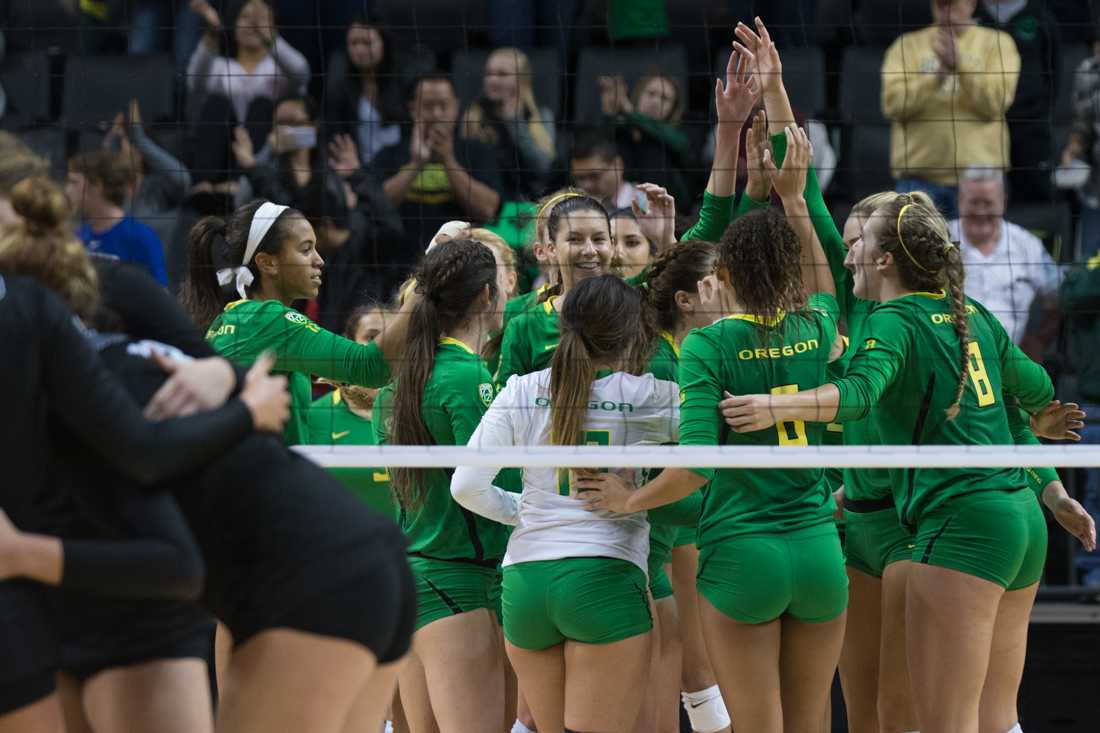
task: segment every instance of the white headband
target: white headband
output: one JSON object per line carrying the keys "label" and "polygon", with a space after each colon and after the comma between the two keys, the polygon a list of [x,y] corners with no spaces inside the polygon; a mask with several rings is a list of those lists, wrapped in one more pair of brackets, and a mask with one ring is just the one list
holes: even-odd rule
{"label": "white headband", "polygon": [[242,264],[238,266],[219,269],[216,274],[219,285],[224,286],[235,282],[235,289],[242,299],[247,299],[247,293],[246,288],[253,283],[254,278],[248,266],[260,244],[278,217],[290,207],[269,202],[265,202],[257,210],[252,218]]}

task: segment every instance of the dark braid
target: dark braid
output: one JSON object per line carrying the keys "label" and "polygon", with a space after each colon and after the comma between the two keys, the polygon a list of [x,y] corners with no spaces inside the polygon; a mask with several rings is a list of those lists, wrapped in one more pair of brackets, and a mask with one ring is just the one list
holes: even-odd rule
{"label": "dark braid", "polygon": [[[487,285],[495,298],[496,292],[496,260],[490,248],[476,241],[460,239],[438,245],[425,255],[415,275],[416,292],[423,296],[411,313],[403,358],[395,376],[392,417],[388,438],[393,445],[431,445],[435,443],[423,416],[424,391],[434,369],[437,347],[443,334],[459,326],[471,316],[470,309]],[[440,469],[399,468],[392,469],[392,486],[401,506],[406,509],[422,506],[428,475]]]}
{"label": "dark braid", "polygon": [[751,212],[739,218],[728,227],[721,238],[718,252],[719,264],[729,272],[730,280],[738,300],[748,312],[765,320],[775,320],[781,311],[794,312],[803,304],[805,298],[800,266],[802,248],[800,239],[781,213],[771,208]]}
{"label": "dark braid", "polygon": [[879,247],[884,251],[892,254],[902,286],[909,290],[931,292],[944,291],[950,299],[953,325],[959,341],[959,358],[960,372],[954,401],[946,411],[949,420],[957,416],[969,371],[969,316],[964,289],[964,271],[961,254],[957,246],[951,242],[945,221],[936,209],[927,203],[927,198],[902,194],[876,212]]}
{"label": "dark braid", "polygon": [[650,266],[646,280],[647,297],[654,310],[657,324],[665,331],[674,332],[679,324],[681,314],[676,302],[677,292],[697,293],[697,283],[713,273],[717,260],[717,249],[713,243],[697,240],[692,240],[679,243],[656,258]]}

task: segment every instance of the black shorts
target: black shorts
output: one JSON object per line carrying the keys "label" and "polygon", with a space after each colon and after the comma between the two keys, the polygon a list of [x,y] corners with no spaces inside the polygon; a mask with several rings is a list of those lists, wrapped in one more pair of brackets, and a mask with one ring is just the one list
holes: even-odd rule
{"label": "black shorts", "polygon": [[[373,542],[360,546],[352,553],[317,559],[315,571],[299,574],[298,581],[281,588],[269,588],[273,593],[257,593],[223,620],[231,631],[235,644],[243,644],[259,633],[276,628],[284,628],[353,641],[367,647],[381,664],[396,661],[407,653],[410,647],[416,619],[416,597],[415,582],[407,561],[403,542],[397,543],[391,538],[377,538]],[[256,577],[263,577],[263,569],[256,568]]]}
{"label": "black shorts", "polygon": [[0,649],[4,650],[0,658],[0,715],[11,713],[45,698],[55,691],[59,654],[55,623],[55,611],[52,591],[35,584],[19,581],[0,582]]}
{"label": "black shorts", "polygon": [[63,594],[63,613],[60,621],[61,655],[61,669],[82,682],[105,670],[135,665],[157,660],[194,658],[206,660],[212,647],[215,622],[209,613],[196,604],[182,601],[135,601],[107,599],[86,594]]}

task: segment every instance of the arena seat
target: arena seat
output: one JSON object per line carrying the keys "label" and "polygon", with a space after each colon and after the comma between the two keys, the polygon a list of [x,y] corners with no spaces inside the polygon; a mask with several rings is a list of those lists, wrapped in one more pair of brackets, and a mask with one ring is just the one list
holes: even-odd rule
{"label": "arena seat", "polygon": [[465,0],[458,2],[451,0],[379,0],[371,5],[371,10],[376,9],[384,25],[400,45],[424,44],[436,52],[441,54],[469,48],[478,44],[473,39],[481,40],[485,36],[489,21],[487,0]]}
{"label": "arena seat", "polygon": [[147,123],[159,120],[176,119],[176,102],[175,65],[171,55],[142,57],[138,60],[125,56],[69,57],[65,68],[61,115],[63,121],[69,128],[81,130],[100,127],[112,120],[117,113],[126,111],[130,100],[135,98],[139,101],[143,121]]}
{"label": "arena seat", "polygon": [[3,87],[7,101],[6,110],[0,120],[0,127],[10,130],[15,130],[49,120],[50,115],[50,96],[52,80],[50,73],[50,57],[46,51],[33,51],[8,56],[0,66],[0,83]]}
{"label": "arena seat", "polygon": [[1058,86],[1053,113],[1053,120],[1055,125],[1065,125],[1072,122],[1073,112],[1072,97],[1077,71],[1083,60],[1092,55],[1090,47],[1084,44],[1063,44],[1060,50],[1062,66],[1061,80]]}

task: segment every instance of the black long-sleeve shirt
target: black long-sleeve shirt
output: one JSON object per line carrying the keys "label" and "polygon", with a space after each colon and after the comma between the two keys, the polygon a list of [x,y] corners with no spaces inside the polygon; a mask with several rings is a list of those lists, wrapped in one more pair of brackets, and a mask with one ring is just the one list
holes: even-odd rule
{"label": "black long-sleeve shirt", "polygon": [[[138,482],[149,484],[175,477],[222,454],[251,433],[251,419],[246,407],[235,399],[219,410],[153,424],[143,418],[139,407],[104,366],[70,311],[53,294],[32,280],[18,277],[0,278],[0,402],[4,419],[0,424],[0,462],[4,469],[4,480],[0,484],[0,505],[19,527],[33,531],[48,523],[40,508],[49,503],[48,468],[57,452],[49,422],[69,432],[109,465]],[[67,546],[66,573],[68,583],[111,589],[128,585],[127,577],[106,567],[78,543]],[[134,595],[142,592],[134,581]],[[111,553],[110,547],[96,550]]]}

